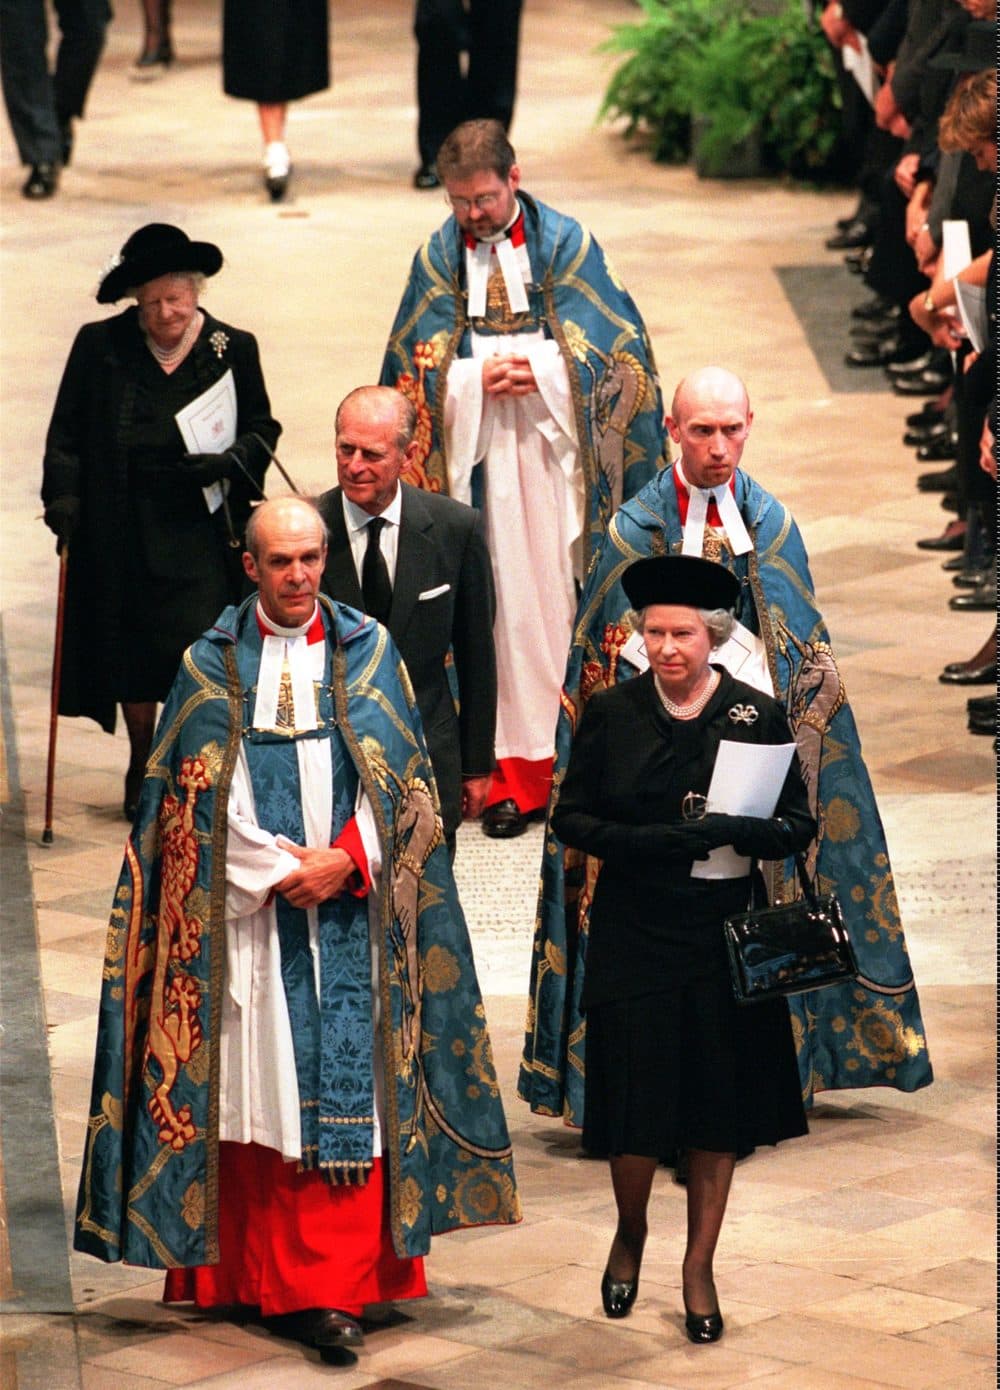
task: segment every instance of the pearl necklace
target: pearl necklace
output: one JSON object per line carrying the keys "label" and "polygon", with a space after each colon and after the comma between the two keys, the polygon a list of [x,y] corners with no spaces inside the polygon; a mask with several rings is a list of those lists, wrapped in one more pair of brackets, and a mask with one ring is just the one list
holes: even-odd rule
{"label": "pearl necklace", "polygon": [[193,316],[178,343],[170,348],[161,348],[144,329],[143,334],[147,347],[161,367],[169,368],[178,365],[188,353],[204,322],[204,316],[199,309]]}
{"label": "pearl necklace", "polygon": [[665,709],[673,718],[688,719],[693,718],[704,709],[718,685],[720,678],[717,671],[711,670],[708,680],[703,690],[695,700],[685,705],[677,704],[670,700],[663,688],[658,677],[654,674],[654,682],[657,693]]}

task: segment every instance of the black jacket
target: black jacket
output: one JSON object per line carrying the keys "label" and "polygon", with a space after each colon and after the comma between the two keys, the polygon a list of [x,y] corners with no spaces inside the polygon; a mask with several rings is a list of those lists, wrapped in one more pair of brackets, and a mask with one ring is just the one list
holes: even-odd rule
{"label": "black jacket", "polygon": [[[478,511],[461,503],[402,483],[402,511],[392,603],[387,626],[407,668],[420,711],[439,792],[445,833],[452,834],[461,820],[461,778],[486,774],[493,770],[497,691],[493,628],[495,600],[491,565]],[[345,523],[340,487],[323,494],[318,504],[331,533],[323,587],[331,597],[362,610],[363,602]],[[446,662],[451,651],[458,701],[453,694]]]}

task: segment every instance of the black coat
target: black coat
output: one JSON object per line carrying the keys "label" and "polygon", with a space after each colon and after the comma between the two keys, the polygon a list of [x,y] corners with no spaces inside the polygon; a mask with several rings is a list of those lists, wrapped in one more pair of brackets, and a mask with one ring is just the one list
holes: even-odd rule
{"label": "black coat", "polygon": [[[419,709],[440,796],[445,831],[451,835],[461,821],[461,778],[485,775],[493,771],[497,689],[493,632],[495,601],[491,566],[478,511],[461,503],[402,483],[402,510],[392,602],[387,627],[407,667]],[[331,534],[323,587],[331,597],[362,610],[363,601],[345,524],[340,487],[325,493],[318,502]],[[459,698],[457,710],[445,662],[451,650]]]}
{"label": "black coat", "polygon": [[[701,966],[705,933],[711,933],[712,953],[721,953],[722,919],[746,906],[749,881],[691,879],[691,851],[685,852],[681,802],[687,792],[707,794],[719,744],[722,739],[768,745],[795,742],[782,709],[774,700],[722,671],[720,684],[701,715],[690,721],[671,720],[658,699],[651,672],[594,695],[585,707],[552,820],[554,832],[566,844],[602,860],[591,910],[583,1004],[655,993],[664,977]],[[793,758],[772,820],[752,820],[736,848],[759,859],[780,859],[807,846],[816,830],[797,756]],[[735,721],[730,712],[744,706],[758,711],[753,722]]]}
{"label": "black coat", "polygon": [[[138,471],[133,443],[140,413],[161,386],[132,307],[114,318],[85,325],[77,334],[60,384],[46,440],[42,492],[46,507],[57,498],[78,498],[81,520],[70,542],[60,713],[92,717],[108,732],[114,731],[116,702],[126,697],[123,672],[137,645],[148,637],[158,665],[168,668],[167,688],[183,651],[216,617],[222,606],[241,597],[239,550],[232,546],[222,511],[209,515],[201,488],[172,465],[186,452],[179,430],[169,418],[143,487],[136,486]],[[237,397],[237,438],[234,450],[251,476],[236,471],[230,482],[228,505],[234,533],[241,540],[251,501],[261,495],[264,476],[282,426],[272,417],[255,337],[207,315],[195,345],[175,376],[189,383],[192,400],[232,369]],[[177,381],[161,373],[163,392],[176,391]],[[250,436],[258,432],[268,448]]]}
{"label": "black coat", "polygon": [[223,88],[228,95],[264,103],[288,102],[328,88],[330,81],[328,0],[225,0],[223,11]]}

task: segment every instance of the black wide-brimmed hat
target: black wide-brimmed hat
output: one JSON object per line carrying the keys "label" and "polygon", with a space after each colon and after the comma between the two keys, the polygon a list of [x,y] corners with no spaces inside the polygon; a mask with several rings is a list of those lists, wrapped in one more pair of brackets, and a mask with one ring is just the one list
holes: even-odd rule
{"label": "black wide-brimmed hat", "polygon": [[169,224],[151,223],[139,229],[131,235],[122,248],[117,262],[102,279],[96,294],[98,303],[112,303],[122,298],[128,291],[166,274],[190,272],[211,276],[218,272],[223,262],[221,250],[213,243],[192,241],[182,229]]}
{"label": "black wide-brimmed hat", "polygon": [[627,597],[636,610],[652,605],[677,605],[708,610],[734,608],[739,594],[739,581],[731,572],[721,565],[699,557],[679,555],[650,557],[638,560],[625,570],[621,581]]}
{"label": "black wide-brimmed hat", "polygon": [[995,20],[974,20],[968,24],[963,33],[964,43],[962,49],[945,51],[931,57],[927,64],[929,68],[964,73],[973,73],[995,68],[997,60],[997,24]]}

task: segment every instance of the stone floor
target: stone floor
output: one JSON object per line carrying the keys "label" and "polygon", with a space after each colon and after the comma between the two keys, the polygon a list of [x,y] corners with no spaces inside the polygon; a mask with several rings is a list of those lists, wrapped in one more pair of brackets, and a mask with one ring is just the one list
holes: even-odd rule
{"label": "stone floor", "polygon": [[[338,1367],[261,1331],[159,1305],[160,1277],[67,1255],[61,1243],[34,1262],[43,1292],[33,1302],[15,1277],[43,1247],[45,1171],[21,1171],[52,1106],[62,1200],[68,1221],[78,1179],[106,915],[124,838],[119,812],[125,740],[62,721],[53,846],[41,848],[55,562],[36,493],[46,422],[73,331],[98,312],[91,297],[103,264],[140,223],[169,220],[222,245],[228,266],[209,286],[209,307],[257,334],[275,411],[286,427],[278,453],[302,487],[329,485],[333,406],[354,385],[373,379],[412,249],[445,212],[436,195],[414,193],[411,4],[332,5],[334,88],[293,108],[294,197],[278,208],[263,200],[253,108],[220,95],[217,3],[187,0],[177,8],[178,64],[163,81],[138,88],[127,79],[138,45],[138,6],[122,3],[58,198],[32,205],[16,196],[20,176],[6,129],[0,163],[3,198],[3,628],[10,697],[4,712],[5,903],[3,1018],[9,1067],[16,1012],[30,1003],[31,971],[14,1000],[11,943],[19,932],[40,972],[39,1067],[26,1077],[28,1102],[4,1122],[0,1174],[0,1390],[151,1390],[155,1387],[472,1387],[677,1388],[970,1390],[994,1385],[994,759],[990,740],[965,734],[964,694],[936,682],[943,661],[972,655],[989,620],[947,612],[948,578],[913,542],[940,529],[944,515],[913,487],[913,456],[898,444],[904,406],[866,379],[851,393],[814,358],[776,271],[836,264],[821,242],[849,197],[768,183],[701,183],[687,170],[655,167],[593,121],[610,60],[595,51],[610,25],[635,14],[627,0],[525,0],[516,142],[528,189],[590,224],[644,311],[668,392],[684,371],[719,360],[747,377],[757,416],[745,463],[793,508],[809,546],[818,592],[850,691],[888,832],[937,1081],[913,1097],[882,1090],[821,1096],[811,1116],[812,1135],[740,1165],[720,1250],[717,1279],[729,1330],[717,1347],[691,1348],[680,1329],[679,1265],[684,1195],[664,1174],[655,1187],[641,1298],[627,1323],[610,1325],[600,1312],[598,1285],[614,1221],[605,1168],[581,1157],[574,1132],[530,1114],[514,1095],[540,843],[538,831],[505,846],[464,829],[458,858],[515,1146],[526,1220],[515,1230],[458,1233],[436,1243],[428,1265],[432,1297],[394,1312],[386,1308],[360,1357]],[[16,1187],[29,1195],[8,1226],[6,1202]],[[33,1183],[39,1211],[37,1248],[29,1220]]]}

